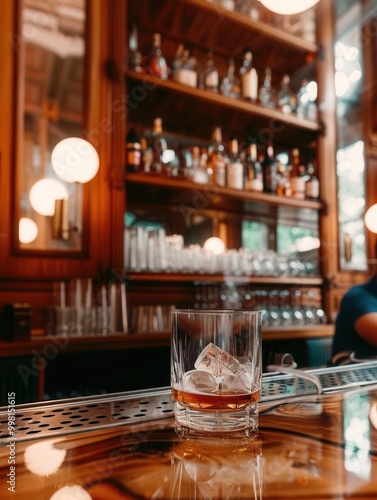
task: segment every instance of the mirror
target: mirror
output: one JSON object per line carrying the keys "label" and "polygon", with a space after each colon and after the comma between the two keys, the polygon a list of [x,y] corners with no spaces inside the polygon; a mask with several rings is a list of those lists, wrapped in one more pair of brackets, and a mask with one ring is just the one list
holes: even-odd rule
{"label": "mirror", "polygon": [[335,53],[335,80],[337,127],[338,142],[337,147],[337,186],[339,245],[339,264],[341,270],[358,270],[363,271],[367,269],[365,229],[363,217],[365,209],[366,190],[365,179],[365,156],[363,95],[366,84],[363,63],[363,51],[365,47],[362,30],[366,20],[360,2],[336,2],[336,36],[334,49]]}
{"label": "mirror", "polygon": [[[18,233],[15,238],[17,250],[83,252],[83,182],[75,179],[68,181],[61,176],[62,168],[53,168],[52,153],[56,145],[66,138],[73,137],[81,138],[84,127],[85,25],[85,0],[60,0],[56,2],[45,2],[41,0],[20,0],[20,41],[18,45],[19,82],[18,114],[20,125],[17,136],[15,214],[19,222]],[[69,146],[65,153],[70,162],[70,168],[76,168],[76,162],[88,153],[83,146],[75,144]]]}

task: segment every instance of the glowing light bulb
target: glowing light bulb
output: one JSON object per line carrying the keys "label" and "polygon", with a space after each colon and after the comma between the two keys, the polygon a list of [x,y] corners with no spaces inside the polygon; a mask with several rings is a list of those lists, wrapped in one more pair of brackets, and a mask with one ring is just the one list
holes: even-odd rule
{"label": "glowing light bulb", "polygon": [[364,220],[365,222],[366,227],[372,232],[377,234],[377,204],[374,204],[369,208],[365,214]]}
{"label": "glowing light bulb", "polygon": [[74,485],[70,486],[65,486],[56,491],[50,498],[50,500],[92,500],[92,498],[88,492],[85,489],[78,485]]}
{"label": "glowing light bulb", "polygon": [[42,215],[51,216],[55,214],[55,200],[60,199],[68,199],[69,195],[65,186],[60,182],[54,179],[46,178],[36,182],[32,187],[29,194],[29,198],[32,208],[38,213]]}
{"label": "glowing light bulb", "polygon": [[225,245],[223,241],[220,238],[216,237],[209,237],[204,243],[203,248],[208,251],[211,251],[213,255],[219,255],[225,252]]}
{"label": "glowing light bulb", "polygon": [[76,182],[85,183],[93,179],[99,169],[99,157],[95,148],[87,141],[81,138],[75,137],[70,137],[59,142],[54,148],[51,154],[51,162],[53,169],[58,176],[65,181],[71,183]]}
{"label": "glowing light bulb", "polygon": [[263,5],[271,11],[278,14],[287,15],[297,14],[306,10],[313,7],[320,0],[299,0],[301,1],[293,0],[259,0]]}
{"label": "glowing light bulb", "polygon": [[39,476],[45,477],[56,472],[62,464],[66,456],[67,450],[55,448],[54,444],[59,441],[53,440],[42,442],[32,444],[27,447],[24,454],[24,458],[25,464],[29,471]]}
{"label": "glowing light bulb", "polygon": [[19,221],[19,241],[24,244],[27,244],[32,242],[37,238],[39,230],[37,225],[31,218],[22,217]]}

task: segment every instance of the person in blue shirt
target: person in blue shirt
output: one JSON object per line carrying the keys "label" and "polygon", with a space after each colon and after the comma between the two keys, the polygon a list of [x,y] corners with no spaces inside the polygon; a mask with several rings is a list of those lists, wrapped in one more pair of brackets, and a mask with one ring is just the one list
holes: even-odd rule
{"label": "person in blue shirt", "polygon": [[332,360],[336,365],[336,360],[342,356],[342,353],[352,353],[351,358],[361,359],[366,358],[373,358],[377,357],[377,273],[365,283],[354,286],[348,290],[342,299],[339,311],[336,319],[334,336],[332,348]]}

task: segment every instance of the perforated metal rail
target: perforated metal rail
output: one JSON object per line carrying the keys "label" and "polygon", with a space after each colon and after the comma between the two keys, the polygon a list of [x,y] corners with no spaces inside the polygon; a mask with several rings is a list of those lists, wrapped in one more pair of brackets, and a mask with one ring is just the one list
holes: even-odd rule
{"label": "perforated metal rail", "polygon": [[[11,441],[24,441],[44,437],[53,437],[83,431],[120,426],[141,422],[145,422],[171,418],[174,412],[170,388],[164,388],[70,399],[47,402],[25,404],[17,406],[15,436],[8,435],[8,415],[6,407],[0,408],[0,442],[5,443]],[[317,376],[324,393],[338,391],[377,383],[377,361],[337,367],[307,370],[308,374]],[[263,375],[261,403],[299,396],[318,394],[317,386],[311,381],[304,378],[298,373],[292,374],[267,373]]]}

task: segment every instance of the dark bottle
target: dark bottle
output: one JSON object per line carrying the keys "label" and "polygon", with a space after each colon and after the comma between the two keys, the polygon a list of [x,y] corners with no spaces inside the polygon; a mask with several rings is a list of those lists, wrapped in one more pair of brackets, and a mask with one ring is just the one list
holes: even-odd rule
{"label": "dark bottle", "polygon": [[265,157],[262,165],[263,183],[263,191],[267,193],[273,194],[277,194],[277,162],[274,155],[274,150],[271,142],[267,145]]}
{"label": "dark bottle", "polygon": [[143,60],[143,65],[145,72],[152,76],[155,76],[165,81],[168,77],[168,67],[165,59],[162,54],[161,47],[161,36],[158,32],[153,35],[153,41],[152,50],[150,54]]}
{"label": "dark bottle", "polygon": [[165,173],[165,165],[163,159],[163,154],[167,147],[166,139],[162,137],[162,122],[161,118],[155,118],[153,125],[153,143],[152,147],[153,153],[153,160],[150,168],[150,172],[156,174],[160,174]]}
{"label": "dark bottle", "polygon": [[132,127],[127,134],[126,139],[126,170],[129,172],[139,172],[141,168],[141,141],[139,136]]}

